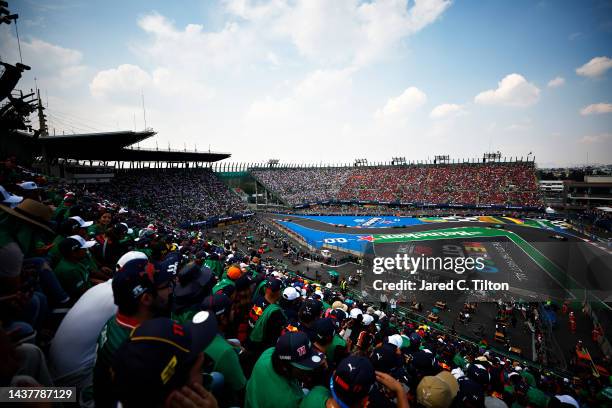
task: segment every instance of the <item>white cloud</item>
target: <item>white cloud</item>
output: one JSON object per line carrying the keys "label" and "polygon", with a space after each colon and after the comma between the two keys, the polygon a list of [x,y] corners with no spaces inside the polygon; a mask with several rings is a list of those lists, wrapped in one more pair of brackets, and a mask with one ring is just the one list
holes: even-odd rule
{"label": "white cloud", "polygon": [[561,86],[565,84],[565,79],[559,75],[548,82],[547,86],[551,88],[561,87]]}
{"label": "white cloud", "polygon": [[225,0],[225,5],[228,12],[265,29],[267,35],[289,38],[299,54],[314,62],[335,66],[344,65],[363,66],[384,57],[393,49],[399,46],[402,39],[421,30],[438,19],[451,4],[451,0],[417,0],[409,7],[411,2],[404,0],[375,0],[368,2],[362,2],[358,0],[298,0],[293,2],[281,0],[275,0],[263,3],[247,0]]}
{"label": "white cloud", "polygon": [[228,22],[218,31],[205,31],[204,26],[197,24],[188,24],[182,29],[177,28],[172,21],[157,13],[153,13],[142,17],[138,22],[139,27],[150,35],[150,42],[134,46],[135,53],[147,58],[154,64],[165,66],[180,67],[182,72],[193,72],[199,76],[205,71],[213,69],[225,71],[233,71],[242,69],[248,62],[265,60],[267,55],[263,51],[264,46],[258,35],[251,30],[234,22]]}
{"label": "white cloud", "polygon": [[520,107],[525,107],[535,104],[539,98],[540,90],[534,84],[529,82],[521,75],[514,73],[503,78],[498,84],[497,89],[493,89],[481,92],[475,98],[476,103],[487,105],[500,105]]}
{"label": "white cloud", "polygon": [[612,133],[599,133],[601,134],[583,136],[579,141],[581,143],[586,144],[601,143],[606,142],[610,140],[612,140]]}
{"label": "white cloud", "polygon": [[116,94],[135,93],[139,95],[141,90],[145,87],[147,87],[152,83],[152,79],[151,75],[138,66],[127,64],[123,64],[116,68],[98,72],[90,84],[90,90],[93,96],[98,97],[109,97]]}
{"label": "white cloud", "polygon": [[610,103],[598,103],[596,104],[592,104],[585,107],[580,110],[580,114],[584,116],[588,115],[597,114],[612,113],[612,104]]}
{"label": "white cloud", "polygon": [[600,77],[608,70],[612,67],[612,59],[605,56],[597,57],[592,59],[587,63],[580,67],[576,69],[576,73],[581,76],[592,78]]}
{"label": "white cloud", "polygon": [[[24,72],[24,80],[28,81],[32,78],[36,77],[41,88],[48,89],[64,89],[73,87],[85,80],[87,68],[83,63],[83,55],[80,51],[64,47],[35,38],[21,38],[21,49],[24,64],[30,66],[33,70]],[[2,49],[2,60],[12,64],[20,61],[18,51],[16,39],[11,32],[12,26],[0,25],[0,49]],[[22,79],[21,87],[34,87],[33,83],[24,84]]]}
{"label": "white cloud", "polygon": [[416,87],[409,87],[399,96],[390,98],[382,109],[377,110],[376,115],[377,118],[403,117],[408,114],[416,110],[427,102],[427,95]]}
{"label": "white cloud", "polygon": [[442,104],[437,106],[431,111],[430,116],[432,119],[436,119],[461,115],[465,113],[463,106],[458,104]]}

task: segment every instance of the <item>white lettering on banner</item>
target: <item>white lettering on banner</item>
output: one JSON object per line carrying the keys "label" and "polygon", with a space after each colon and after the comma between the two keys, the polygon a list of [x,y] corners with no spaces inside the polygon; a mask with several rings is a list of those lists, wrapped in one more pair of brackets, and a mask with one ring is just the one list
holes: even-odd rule
{"label": "white lettering on banner", "polygon": [[448,231],[438,232],[432,231],[434,232],[411,233],[401,234],[387,234],[381,235],[376,238],[385,239],[412,238],[431,237],[437,237],[468,236],[479,235],[479,232],[459,231]]}
{"label": "white lettering on banner", "polygon": [[372,218],[366,222],[361,225],[363,226],[370,226],[383,219],[381,218],[373,217],[375,218]]}
{"label": "white lettering on banner", "polygon": [[326,244],[341,243],[346,243],[349,241],[345,238],[341,238],[341,237],[339,238],[325,238],[324,241]]}

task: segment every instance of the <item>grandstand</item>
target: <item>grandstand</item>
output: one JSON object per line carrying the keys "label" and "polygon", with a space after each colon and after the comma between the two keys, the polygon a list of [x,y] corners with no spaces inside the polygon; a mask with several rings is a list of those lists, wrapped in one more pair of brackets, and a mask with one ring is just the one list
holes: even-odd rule
{"label": "grandstand", "polygon": [[252,168],[250,173],[267,188],[291,206],[330,200],[384,203],[448,204],[509,206],[520,207],[541,207],[543,203],[537,184],[534,162],[510,161],[508,162],[441,164],[429,164],[402,166],[346,167],[312,168]]}

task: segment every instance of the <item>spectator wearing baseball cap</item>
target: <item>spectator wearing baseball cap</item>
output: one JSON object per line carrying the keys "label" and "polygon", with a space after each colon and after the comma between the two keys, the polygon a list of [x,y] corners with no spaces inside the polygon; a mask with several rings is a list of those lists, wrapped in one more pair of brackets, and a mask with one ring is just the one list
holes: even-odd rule
{"label": "spectator wearing baseball cap", "polygon": [[17,205],[23,201],[24,197],[22,196],[15,195],[9,192],[2,186],[0,186],[0,196],[1,204],[2,204],[11,208],[15,208]]}
{"label": "spectator wearing baseball cap", "polygon": [[485,403],[485,394],[483,386],[476,381],[466,376],[463,376],[456,380],[459,387],[457,395],[454,399],[455,405],[468,408],[482,408]]}
{"label": "spectator wearing baseball cap", "polygon": [[249,339],[247,343],[249,350],[257,353],[273,346],[287,324],[286,318],[281,308],[278,303],[282,293],[282,284],[280,280],[276,279],[269,279],[266,286],[265,295],[256,300],[249,314],[249,324],[252,329],[249,335]]}
{"label": "spectator wearing baseball cap", "polygon": [[337,323],[334,319],[330,318],[319,318],[313,322],[312,327],[312,335],[311,340],[314,344],[314,348],[320,352],[326,354],[328,348],[331,344],[333,339],[337,332],[338,327]]}
{"label": "spectator wearing baseball cap", "polygon": [[109,277],[106,274],[100,271],[95,263],[88,255],[88,250],[97,244],[95,241],[87,241],[79,235],[72,235],[62,241],[59,246],[59,250],[61,257],[54,271],[62,287],[72,299],[77,299],[88,289],[94,284],[104,281]]}
{"label": "spectator wearing baseball cap", "polygon": [[[330,406],[334,408],[352,408],[365,407],[368,403],[368,396],[376,381],[394,394],[397,401],[396,406],[402,408],[408,408],[408,402],[402,386],[399,382],[387,374],[375,371],[374,367],[367,358],[358,356],[349,356],[340,362],[337,368],[330,378],[330,389],[331,399],[326,406]],[[316,405],[310,405],[307,407],[313,407]]]}
{"label": "spectator wearing baseball cap", "polygon": [[215,397],[203,388],[202,368],[204,357],[202,352],[216,336],[216,324],[214,316],[208,312],[202,311],[193,316],[192,321],[182,325],[167,318],[158,318],[146,321],[134,330],[130,337],[117,351],[113,361],[113,373],[112,390],[115,398],[125,407],[187,406],[210,407],[217,407]]}
{"label": "spectator wearing baseball cap", "polygon": [[98,338],[97,356],[94,370],[93,395],[96,407],[102,407],[109,406],[113,401],[108,398],[107,391],[110,387],[112,359],[116,351],[129,337],[131,332],[143,322],[156,317],[169,315],[169,300],[172,290],[172,283],[174,276],[166,271],[159,271],[145,258],[133,256],[132,259],[121,265],[113,279],[112,286],[114,302],[118,307],[116,315],[109,319],[104,326]]}
{"label": "spectator wearing baseball cap", "polygon": [[225,389],[221,394],[222,404],[228,406],[239,405],[243,401],[246,384],[246,379],[238,358],[238,350],[233,345],[228,342],[224,336],[230,324],[232,308],[232,301],[226,294],[215,294],[205,298],[200,305],[200,308],[216,316],[218,327],[218,333],[204,351],[205,355],[212,361],[212,370],[221,373],[224,377],[224,383]]}
{"label": "spectator wearing baseball cap", "polygon": [[263,352],[257,361],[247,385],[246,393],[245,408],[292,408],[298,406],[304,397],[300,382],[324,362],[324,356],[314,351],[307,335],[301,332],[288,332],[279,337],[275,347],[269,348]]}
{"label": "spectator wearing baseball cap", "polygon": [[447,371],[442,371],[435,376],[425,376],[419,383],[416,391],[417,403],[421,406],[428,408],[446,408],[450,407],[459,390],[459,384],[453,375]]}
{"label": "spectator wearing baseball cap", "polygon": [[299,330],[304,331],[312,339],[314,336],[312,325],[316,320],[320,318],[323,310],[323,306],[321,302],[317,300],[311,298],[303,301],[300,307],[298,314],[299,322],[298,326]]}
{"label": "spectator wearing baseball cap", "polygon": [[235,282],[242,277],[243,273],[239,267],[235,265],[231,265],[227,270],[225,274],[221,280],[213,287],[212,292],[215,293],[224,292],[224,289],[228,286],[235,286]]}
{"label": "spectator wearing baseball cap", "polygon": [[79,235],[80,229],[79,225],[77,221],[69,218],[60,223],[57,229],[58,234],[55,238],[51,243],[52,246],[48,252],[48,255],[50,259],[50,266],[55,267],[61,258],[61,254],[59,248],[62,241],[70,236],[75,235]]}
{"label": "spectator wearing baseball cap", "polygon": [[283,310],[288,321],[290,325],[297,327],[298,321],[298,313],[301,302],[301,298],[300,293],[296,288],[292,286],[288,286],[283,290],[281,300],[280,298],[279,304]]}
{"label": "spectator wearing baseball cap", "polygon": [[174,290],[173,318],[180,322],[189,320],[198,310],[200,304],[204,299],[212,293],[212,287],[216,284],[216,279],[211,270],[207,267],[198,266],[195,262],[190,262],[181,268],[177,275],[177,283]]}
{"label": "spectator wearing baseball cap", "polygon": [[25,198],[29,198],[41,202],[40,188],[35,181],[25,181],[17,184],[21,192],[20,194]]}

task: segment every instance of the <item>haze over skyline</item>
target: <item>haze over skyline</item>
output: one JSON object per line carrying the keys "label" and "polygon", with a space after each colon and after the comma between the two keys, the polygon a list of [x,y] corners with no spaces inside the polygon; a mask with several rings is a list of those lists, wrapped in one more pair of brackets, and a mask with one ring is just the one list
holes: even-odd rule
{"label": "haze over skyline", "polygon": [[[181,148],[232,152],[232,161],[260,161],[275,157],[284,162],[348,162],[364,156],[372,161],[388,161],[395,156],[405,156],[407,160],[424,160],[440,153],[455,159],[480,156],[487,151],[501,151],[504,156],[526,157],[532,151],[540,167],[586,163],[612,163],[612,1],[518,1],[464,2],[441,0],[334,0],[238,0],[166,2],[157,1],[97,2],[23,0],[9,2],[10,11],[17,12],[23,62],[31,67],[17,88],[33,88],[35,79],[47,105],[50,131],[73,133],[144,128],[142,98],[144,93],[147,124],[159,133],[141,146]],[[11,64],[20,60],[13,26],[1,25],[0,30],[0,57]]]}

